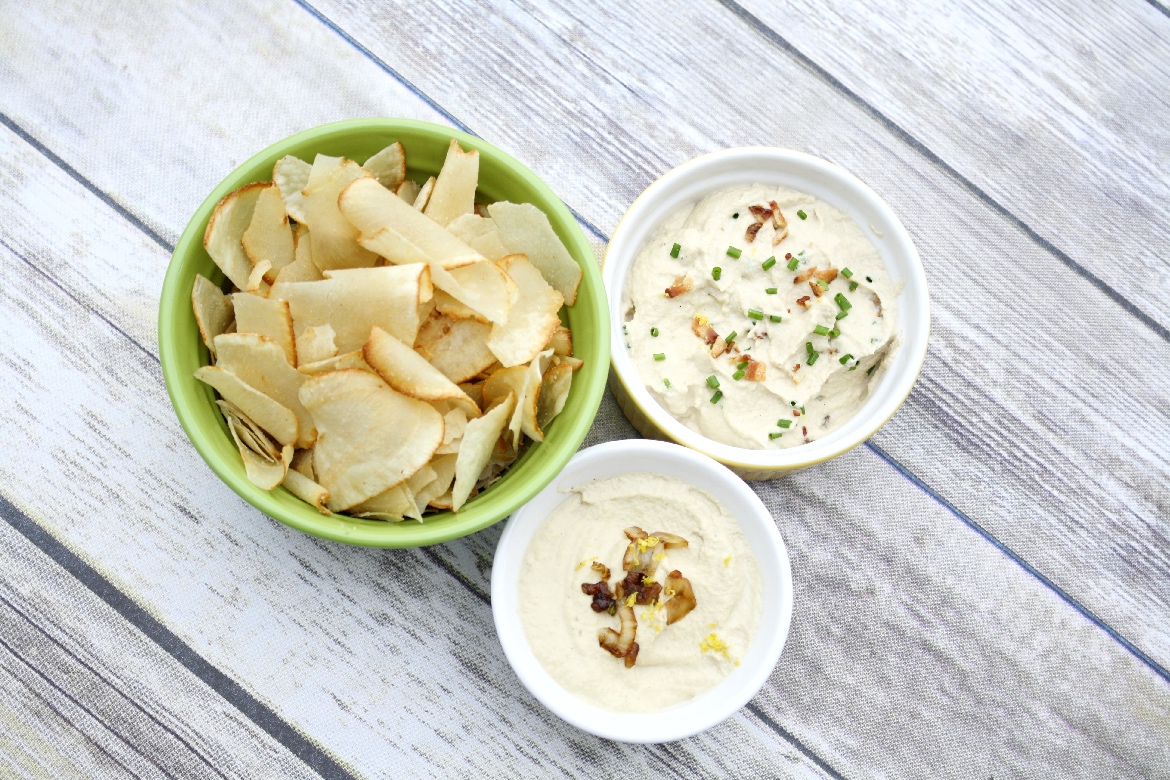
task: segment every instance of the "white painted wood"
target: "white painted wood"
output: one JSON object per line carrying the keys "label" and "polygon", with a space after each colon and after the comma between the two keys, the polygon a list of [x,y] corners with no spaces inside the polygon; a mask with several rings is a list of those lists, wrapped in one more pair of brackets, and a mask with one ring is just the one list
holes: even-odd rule
{"label": "white painted wood", "polygon": [[[36,257],[52,263],[75,251],[69,241],[0,249],[0,289],[21,290],[21,297],[0,299],[0,343],[20,345],[0,359],[0,384],[13,404],[0,415],[0,440],[27,443],[19,450],[0,451],[0,481],[4,494],[167,624],[190,646],[356,770],[377,776],[388,766],[414,776],[440,776],[465,767],[599,775],[666,774],[764,776],[785,765],[789,773],[815,777],[820,771],[758,718],[765,715],[846,776],[900,774],[925,766],[933,776],[959,776],[974,766],[1038,774],[1057,766],[1068,776],[1116,775],[1133,766],[1150,775],[1169,758],[1159,725],[1140,715],[1166,706],[1166,684],[981,539],[955,526],[948,515],[865,450],[762,491],[790,544],[797,578],[797,619],[782,663],[752,709],[700,737],[663,747],[623,747],[597,741],[558,722],[521,689],[495,642],[483,581],[498,528],[431,551],[374,551],[320,542],[267,520],[238,500],[200,463],[172,417],[154,359],[39,273]],[[43,229],[64,213],[89,225],[94,253],[113,255],[131,242],[135,230],[46,161],[24,156],[9,133],[1,159],[53,184],[59,210],[18,190],[0,190],[0,215],[37,214]],[[608,438],[628,430],[608,402],[594,437]],[[435,564],[453,551],[459,573],[475,591]],[[27,218],[19,233],[31,243],[39,235]]]}
{"label": "white painted wood", "polygon": [[[361,41],[477,130],[530,164],[587,218],[608,230],[639,189],[671,165],[701,151],[732,144],[773,143],[820,153],[855,171],[887,198],[915,235],[930,277],[935,313],[931,355],[915,394],[875,441],[939,492],[1156,659],[1170,663],[1170,595],[1161,584],[1170,573],[1166,511],[1170,486],[1170,422],[1165,418],[1167,346],[1021,233],[856,107],[717,7],[689,6],[615,17],[567,8],[501,9],[486,16],[471,4],[453,2],[414,14],[379,16],[375,6],[321,6]],[[211,11],[191,9],[123,20],[118,9],[95,14],[61,8],[19,18],[21,40],[42,40],[60,25],[92,29],[94,41],[125,20],[136,41],[111,62],[76,44],[48,59],[32,44],[14,47],[25,83],[10,75],[11,115],[110,193],[136,192],[130,209],[171,237],[221,172],[267,142],[239,113],[240,102],[266,106],[284,131],[349,112],[351,94],[396,95],[377,109],[411,116],[429,111],[384,72],[352,60],[354,49],[299,9],[263,5],[250,13],[289,25],[311,49],[271,29],[260,36],[285,42],[255,54],[231,38],[232,55],[216,66],[238,68],[229,97],[206,91],[204,69],[158,70],[148,60],[200,62],[198,35],[179,36],[184,24],[205,23]],[[150,126],[134,121],[134,100],[123,98],[110,121],[63,129],[51,99],[53,84],[83,82],[99,94],[125,94],[124,64],[134,75],[135,90],[160,108]],[[270,98],[290,64],[311,50],[330,77],[312,84],[363,83],[346,90],[322,87],[292,110]],[[84,274],[62,262],[52,273],[76,279],[77,294],[149,344],[154,323],[132,308],[152,300],[153,289],[130,303],[85,290]],[[985,270],[990,246],[1003,264],[1033,278],[1021,305],[1009,282]],[[435,39],[432,18],[445,18],[473,46],[452,48]],[[169,177],[177,167],[190,174],[160,195],[141,184],[143,171]],[[758,101],[760,71],[786,88],[783,101]],[[1124,387],[1114,381],[1118,355],[1132,366]],[[487,73],[489,86],[467,91],[461,84]],[[189,111],[187,94],[199,95],[203,113]],[[110,166],[113,152],[128,156],[133,164]],[[188,145],[176,151],[165,145],[177,135]],[[125,133],[135,134],[134,147],[122,146]],[[429,51],[429,57],[403,56],[417,49]],[[249,14],[243,5],[222,13]]]}

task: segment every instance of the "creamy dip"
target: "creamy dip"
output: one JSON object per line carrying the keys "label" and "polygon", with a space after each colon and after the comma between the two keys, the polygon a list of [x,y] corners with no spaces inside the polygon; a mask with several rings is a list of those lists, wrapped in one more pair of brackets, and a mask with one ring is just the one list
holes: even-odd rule
{"label": "creamy dip", "polygon": [[[896,293],[877,249],[848,214],[810,195],[779,187],[754,185],[720,191],[671,215],[637,256],[625,286],[624,323],[627,346],[641,379],[660,404],[676,419],[707,438],[743,448],[786,448],[811,442],[838,427],[860,409],[898,344]],[[750,230],[775,203],[782,217],[765,216],[760,227]]]}
{"label": "creamy dip", "polygon": [[[587,483],[573,489],[570,496],[551,514],[535,535],[526,553],[519,584],[520,617],[529,642],[540,663],[561,686],[581,698],[608,709],[624,712],[653,712],[684,702],[719,683],[740,663],[758,629],[761,616],[762,579],[754,557],[735,518],[710,495],[676,479],[647,473],[634,473]],[[661,583],[672,570],[678,570],[692,583],[696,605],[685,617],[667,626],[662,606],[635,606],[639,650],[635,666],[629,668],[598,645],[598,632],[604,628],[619,629],[618,618],[593,611],[580,585],[600,580],[590,564],[598,560],[612,570],[611,582],[623,579],[622,558],[629,543],[622,530],[630,526],[683,536],[690,546],[665,550],[654,577]]]}

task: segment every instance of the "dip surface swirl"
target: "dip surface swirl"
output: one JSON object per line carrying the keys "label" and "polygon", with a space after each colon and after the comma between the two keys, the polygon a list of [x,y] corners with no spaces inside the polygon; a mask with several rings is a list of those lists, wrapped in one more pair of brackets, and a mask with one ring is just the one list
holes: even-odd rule
{"label": "dip surface swirl", "polygon": [[[528,640],[539,662],[562,687],[586,701],[620,712],[654,712],[682,703],[713,687],[734,670],[747,651],[760,625],[763,585],[758,565],[735,518],[712,496],[676,479],[648,473],[633,473],[587,483],[573,488],[569,497],[553,511],[535,535],[526,552],[520,577],[520,617]],[[689,540],[686,548],[665,550],[654,577],[660,583],[669,572],[678,569],[692,582],[697,606],[681,620],[667,626],[663,606],[634,606],[640,650],[635,667],[629,668],[598,645],[598,631],[619,626],[617,619],[607,613],[594,613],[580,585],[600,579],[590,565],[596,560],[610,568],[616,581],[623,577],[622,558],[629,543],[622,530],[636,524],[649,532],[670,532]]]}
{"label": "dip surface swirl", "polygon": [[[815,441],[844,423],[861,408],[898,344],[896,294],[878,250],[849,215],[817,198],[789,189],[758,184],[719,191],[672,214],[637,256],[625,286],[624,325],[627,348],[643,382],[662,407],[689,428],[710,439],[738,447],[758,449],[788,448]],[[781,216],[765,218],[758,228],[759,214],[775,205]]]}

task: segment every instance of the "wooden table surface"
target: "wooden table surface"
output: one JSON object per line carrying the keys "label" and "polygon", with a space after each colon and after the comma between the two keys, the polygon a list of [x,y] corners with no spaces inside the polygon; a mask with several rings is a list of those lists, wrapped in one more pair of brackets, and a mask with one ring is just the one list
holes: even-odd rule
{"label": "wooden table surface", "polygon": [[[1162,0],[806,3],[720,0],[611,3],[329,0],[147,2],[0,2],[0,525],[0,776],[7,777],[932,777],[1170,778],[1170,12]],[[738,145],[770,145],[812,152],[850,169],[886,199],[912,234],[927,270],[933,306],[931,342],[922,377],[900,412],[863,448],[782,481],[755,485],[790,548],[796,603],[788,645],[765,688],[738,714],[702,735],[667,745],[629,746],[596,739],[557,720],[522,688],[498,647],[487,584],[500,526],[435,548],[383,552],[320,541],[271,521],[238,498],[204,465],[177,425],[157,362],[156,305],[172,247],[198,203],[236,165],[268,144],[318,123],[363,116],[413,116],[469,130],[526,162],[578,213],[598,255],[629,202],[664,171],[700,153]],[[586,445],[636,435],[607,394]]]}

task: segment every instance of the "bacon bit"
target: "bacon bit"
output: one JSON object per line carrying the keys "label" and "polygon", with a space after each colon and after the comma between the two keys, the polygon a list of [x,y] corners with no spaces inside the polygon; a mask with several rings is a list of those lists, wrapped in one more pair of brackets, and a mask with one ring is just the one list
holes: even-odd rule
{"label": "bacon bit", "polygon": [[669,573],[666,580],[666,592],[672,593],[671,598],[665,603],[667,614],[667,625],[673,624],[684,617],[696,607],[696,601],[693,589],[688,579],[683,576],[679,570],[674,570]]}
{"label": "bacon bit", "polygon": [[749,210],[756,219],[756,220],[761,222],[765,221],[773,216],[773,211],[765,206],[750,205]]}
{"label": "bacon bit", "polygon": [[871,299],[875,306],[877,310],[876,316],[880,318],[883,316],[881,303],[880,299],[876,293],[871,295]]}
{"label": "bacon bit", "polygon": [[809,308],[810,296],[803,296],[796,301],[797,304],[804,308]]}
{"label": "bacon bit", "polygon": [[802,426],[802,434],[807,437],[807,426]]}
{"label": "bacon bit", "polygon": [[671,298],[677,297],[691,290],[693,286],[693,282],[689,276],[678,276],[670,287],[666,288],[665,293]]}
{"label": "bacon bit", "polygon": [[825,291],[824,291],[817,282],[809,281],[810,287],[814,293],[818,298],[822,296]]}
{"label": "bacon bit", "polygon": [[582,592],[592,597],[591,609],[596,613],[607,612],[612,612],[615,606],[616,602],[614,595],[611,591],[607,582],[602,581],[595,583],[581,583]]}
{"label": "bacon bit", "polygon": [[780,208],[775,201],[770,201],[770,206],[772,210],[772,218],[774,227],[779,231],[780,229],[787,228],[787,223],[786,219],[783,215]]}
{"label": "bacon bit", "polygon": [[801,369],[801,364],[797,363],[798,364],[794,364],[793,371],[793,373],[797,372]]}
{"label": "bacon bit", "polygon": [[819,278],[827,282],[831,282],[837,278],[838,274],[837,269],[828,269],[824,271],[818,271],[815,275]]}
{"label": "bacon bit", "polygon": [[794,417],[800,417],[801,415],[800,411],[798,409],[794,409],[792,413]]}
{"label": "bacon bit", "polygon": [[772,245],[776,246],[786,238],[788,237],[789,232],[787,228],[784,228],[782,232],[777,232],[774,236]]}
{"label": "bacon bit", "polygon": [[748,243],[753,243],[759,231],[764,223],[762,222],[758,222],[748,226],[746,233],[745,238]]}
{"label": "bacon bit", "polygon": [[717,338],[710,350],[711,357],[717,358],[725,352],[727,351],[728,346],[724,340]]}
{"label": "bacon bit", "polygon": [[766,364],[760,361],[751,360],[747,368],[745,377],[748,381],[759,382],[765,381],[766,375]]}
{"label": "bacon bit", "polygon": [[812,266],[794,277],[793,282],[794,285],[798,285],[808,281],[817,273],[817,266]]}

